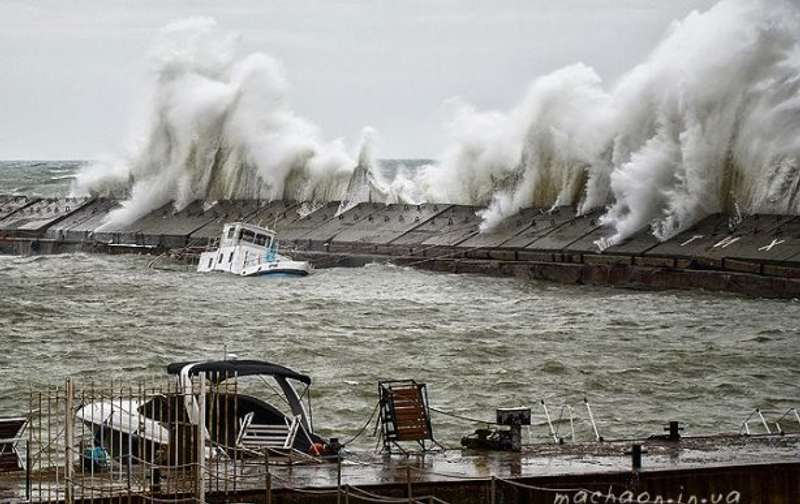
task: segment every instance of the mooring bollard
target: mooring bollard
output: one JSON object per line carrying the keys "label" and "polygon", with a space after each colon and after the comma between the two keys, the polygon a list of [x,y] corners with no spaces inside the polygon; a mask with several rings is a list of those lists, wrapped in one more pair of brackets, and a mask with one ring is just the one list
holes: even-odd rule
{"label": "mooring bollard", "polygon": [[630,451],[624,452],[628,455],[631,455],[632,467],[632,471],[639,471],[642,466],[642,455],[648,452],[642,449],[642,446],[639,444],[633,444]]}
{"label": "mooring bollard", "polygon": [[685,430],[680,425],[679,421],[670,421],[667,427],[663,429],[669,433],[667,439],[670,441],[679,441],[681,438],[680,431]]}

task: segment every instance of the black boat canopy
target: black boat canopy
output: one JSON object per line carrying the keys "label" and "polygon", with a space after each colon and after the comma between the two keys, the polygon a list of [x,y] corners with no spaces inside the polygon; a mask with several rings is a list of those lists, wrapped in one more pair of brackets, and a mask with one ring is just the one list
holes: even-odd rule
{"label": "black boat canopy", "polygon": [[294,379],[310,386],[311,377],[296,372],[283,366],[264,361],[252,360],[222,360],[218,361],[192,361],[172,363],[167,366],[167,373],[175,375],[179,374],[185,366],[193,364],[189,374],[193,376],[206,373],[210,379],[220,381],[234,376],[263,375],[273,376]]}

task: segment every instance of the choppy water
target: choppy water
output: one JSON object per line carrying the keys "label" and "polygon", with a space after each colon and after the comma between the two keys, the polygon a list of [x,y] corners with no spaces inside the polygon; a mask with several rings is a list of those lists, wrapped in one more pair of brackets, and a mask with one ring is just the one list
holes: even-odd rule
{"label": "choppy water", "polygon": [[[799,405],[798,302],[747,299],[706,293],[635,292],[463,275],[437,274],[378,264],[362,268],[321,270],[306,279],[246,279],[220,274],[202,275],[187,271],[147,269],[148,257],[75,254],[43,257],[0,257],[0,338],[6,350],[0,358],[0,407],[7,413],[22,405],[27,387],[62,381],[67,373],[102,382],[125,373],[135,376],[158,374],[169,361],[222,355],[224,344],[239,355],[276,361],[309,373],[315,380],[315,420],[327,433],[354,433],[373,408],[378,379],[412,377],[429,383],[432,403],[442,408],[481,418],[491,418],[495,406],[531,404],[547,396],[552,410],[566,398],[576,405],[588,394],[605,435],[658,432],[663,421],[674,418],[688,421],[692,432],[736,430],[747,411],[757,406],[776,409]],[[439,417],[435,428],[453,445],[471,426]]]}
{"label": "choppy water", "polygon": [[0,161],[0,194],[20,194],[45,197],[56,197],[68,195],[76,172],[85,165],[85,161]]}
{"label": "choppy water", "polygon": [[[160,374],[170,361],[221,356],[225,345],[240,356],[276,361],[310,374],[315,379],[315,422],[324,433],[346,437],[356,431],[373,409],[378,379],[411,377],[429,383],[432,404],[467,416],[491,419],[496,406],[532,405],[542,421],[538,400],[546,398],[555,416],[564,400],[579,407],[584,396],[590,397],[604,436],[661,432],[662,423],[673,418],[688,422],[688,432],[737,431],[742,420],[755,407],[779,410],[800,405],[800,304],[796,301],[760,300],[700,292],[641,292],[464,275],[438,274],[385,265],[321,270],[304,279],[247,279],[219,274],[202,275],[179,269],[148,269],[149,257],[74,254],[36,257],[0,257],[0,414],[24,412],[28,389],[61,382],[68,373],[99,382]],[[436,415],[434,430],[450,446],[475,426]],[[533,433],[543,439],[547,431],[538,426]],[[10,177],[0,166],[0,182]]]}

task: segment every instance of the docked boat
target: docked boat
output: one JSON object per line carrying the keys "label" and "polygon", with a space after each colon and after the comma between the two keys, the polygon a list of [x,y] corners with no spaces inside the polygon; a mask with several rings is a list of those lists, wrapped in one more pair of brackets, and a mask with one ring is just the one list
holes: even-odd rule
{"label": "docked boat", "polygon": [[[84,405],[77,410],[75,418],[89,428],[93,439],[92,454],[101,449],[104,457],[134,463],[138,460],[179,465],[196,460],[199,426],[205,426],[203,445],[206,459],[249,458],[263,456],[265,450],[284,453],[299,452],[316,456],[330,451],[328,442],[315,433],[311,418],[310,390],[311,380],[308,376],[270,362],[254,360],[222,360],[218,361],[181,362],[168,365],[167,372],[176,376],[175,386],[144,397],[109,398]],[[252,377],[276,400],[269,402],[242,391],[244,377]],[[198,375],[205,375],[208,386],[203,395],[198,387]]]}
{"label": "docked boat", "polygon": [[311,263],[304,261],[296,261],[289,257],[279,253],[278,244],[275,232],[268,228],[241,222],[225,224],[218,247],[201,253],[197,269],[198,272],[207,272],[218,271],[231,273],[243,276],[278,275],[291,275],[304,276],[309,274],[312,270]]}

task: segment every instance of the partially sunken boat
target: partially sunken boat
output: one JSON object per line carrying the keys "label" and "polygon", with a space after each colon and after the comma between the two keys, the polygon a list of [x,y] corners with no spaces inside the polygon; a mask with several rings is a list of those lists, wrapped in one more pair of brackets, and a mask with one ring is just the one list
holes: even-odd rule
{"label": "partially sunken boat", "polygon": [[197,269],[198,272],[207,272],[218,271],[231,273],[243,276],[278,275],[289,275],[304,276],[309,274],[312,270],[311,264],[305,261],[295,261],[290,257],[279,254],[278,243],[275,232],[268,228],[241,222],[225,224],[219,242],[219,246],[201,253]]}
{"label": "partially sunken boat", "polygon": [[[164,463],[180,464],[193,460],[199,448],[197,439],[201,417],[205,427],[204,446],[206,458],[243,458],[263,456],[265,451],[281,453],[298,452],[314,455],[324,454],[328,448],[328,441],[315,434],[311,419],[309,391],[311,383],[310,377],[274,363],[255,360],[224,360],[220,361],[181,362],[168,365],[167,372],[177,377],[174,390],[139,400],[135,398],[111,398],[84,405],[76,412],[76,418],[91,430],[94,444],[91,452],[104,451],[103,455],[118,459],[157,461]],[[242,393],[240,379],[249,376],[258,378],[265,391],[278,399],[274,404],[253,395]],[[205,401],[201,404],[197,377],[202,374],[206,377]]]}

